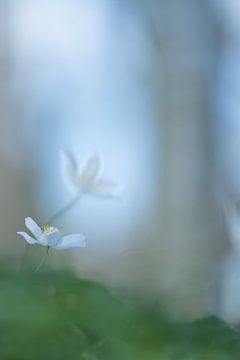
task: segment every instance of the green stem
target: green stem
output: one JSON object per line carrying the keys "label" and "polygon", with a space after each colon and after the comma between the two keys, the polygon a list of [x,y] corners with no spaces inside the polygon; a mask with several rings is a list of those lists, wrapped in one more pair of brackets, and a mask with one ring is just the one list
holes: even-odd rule
{"label": "green stem", "polygon": [[26,243],[23,255],[22,254],[22,258],[20,266],[19,271],[23,271],[28,255],[30,247],[31,246],[27,243]]}
{"label": "green stem", "polygon": [[38,272],[39,270],[45,262],[50,248],[51,247],[47,246],[47,249],[45,254],[41,261],[35,270],[35,272]]}
{"label": "green stem", "polygon": [[77,194],[73,199],[62,208],[59,210],[47,220],[46,224],[50,224],[65,213],[71,209],[78,201],[80,197],[80,194]]}

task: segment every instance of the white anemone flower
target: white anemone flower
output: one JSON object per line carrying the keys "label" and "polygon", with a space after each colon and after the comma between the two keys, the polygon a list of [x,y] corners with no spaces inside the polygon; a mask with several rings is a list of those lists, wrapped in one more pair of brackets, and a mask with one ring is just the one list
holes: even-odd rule
{"label": "white anemone flower", "polygon": [[30,232],[31,232],[32,236],[31,236],[25,232],[17,232],[17,234],[21,236],[25,239],[27,243],[31,245],[36,244],[44,246],[49,248],[53,248],[57,250],[63,250],[71,248],[78,248],[86,246],[85,239],[84,235],[80,234],[73,234],[65,236],[63,235],[62,231],[57,228],[57,227],[45,225],[41,228],[32,218],[28,217],[25,220],[25,225]]}
{"label": "white anemone flower", "polygon": [[101,166],[101,161],[99,155],[94,155],[89,158],[85,165],[80,169],[78,165],[72,155],[68,152],[61,150],[60,155],[60,162],[62,174],[64,180],[69,189],[81,193],[86,193],[94,195],[101,197],[110,197],[117,198],[116,189],[117,185],[113,181],[109,180],[99,177]]}

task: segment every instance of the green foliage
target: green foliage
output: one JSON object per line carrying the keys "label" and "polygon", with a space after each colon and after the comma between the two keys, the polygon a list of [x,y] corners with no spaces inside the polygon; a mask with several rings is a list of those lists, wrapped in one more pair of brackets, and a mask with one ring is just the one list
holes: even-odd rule
{"label": "green foliage", "polygon": [[182,359],[187,360],[214,359],[219,360],[239,359],[240,349],[240,334],[213,317],[192,323],[172,323],[161,318],[152,310],[129,306],[114,297],[103,287],[94,283],[80,280],[71,274],[60,272],[56,273],[18,274],[0,272],[0,359],[13,360],[37,360],[41,359],[62,360],[78,359],[87,360],[147,360]]}

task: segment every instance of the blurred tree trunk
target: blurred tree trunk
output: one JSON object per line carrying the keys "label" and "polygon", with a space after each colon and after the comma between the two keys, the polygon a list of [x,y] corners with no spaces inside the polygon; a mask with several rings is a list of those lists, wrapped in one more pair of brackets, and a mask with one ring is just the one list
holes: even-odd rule
{"label": "blurred tree trunk", "polygon": [[[213,193],[212,174],[211,164],[212,156],[211,118],[209,104],[209,95],[211,87],[211,71],[214,64],[214,32],[209,15],[209,10],[205,1],[189,0],[180,1],[174,0],[162,0],[161,3],[152,2],[158,9],[153,15],[156,43],[159,47],[159,57],[161,77],[157,91],[159,102],[159,111],[161,119],[161,138],[162,142],[160,152],[162,157],[161,178],[161,191],[159,217],[159,241],[163,242],[163,256],[158,260],[162,262],[160,266],[161,271],[157,283],[174,299],[173,308],[175,304],[181,312],[185,310],[187,314],[206,311],[206,296],[208,292],[208,280],[211,276],[215,260],[225,247],[225,238],[222,234],[221,217],[216,205]],[[156,64],[156,73],[159,66]]]}
{"label": "blurred tree trunk", "polygon": [[[13,77],[14,73],[12,53],[11,20],[11,8],[10,3],[6,0],[0,2],[0,99],[0,135],[1,139],[0,144],[0,218],[1,240],[1,254],[18,255],[20,260],[25,243],[18,238],[16,232],[19,228],[24,226],[24,216],[27,215],[32,203],[31,194],[31,185],[30,180],[31,168],[25,141],[24,140],[24,121],[18,108],[18,105],[13,95],[14,89]],[[19,264],[14,265],[19,266]]]}

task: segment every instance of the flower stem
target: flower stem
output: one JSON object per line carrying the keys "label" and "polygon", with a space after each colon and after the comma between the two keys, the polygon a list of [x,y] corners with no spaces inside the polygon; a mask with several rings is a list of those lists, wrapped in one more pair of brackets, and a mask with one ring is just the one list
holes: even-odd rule
{"label": "flower stem", "polygon": [[73,199],[62,208],[59,210],[46,221],[46,224],[50,224],[65,213],[71,209],[78,201],[80,197],[80,194],[77,194]]}
{"label": "flower stem", "polygon": [[20,272],[23,271],[29,252],[30,246],[27,242],[24,249],[24,252],[22,256],[21,262],[19,270]]}
{"label": "flower stem", "polygon": [[39,270],[45,262],[50,248],[51,247],[47,246],[47,249],[45,254],[41,261],[35,270],[35,272],[38,272]]}

